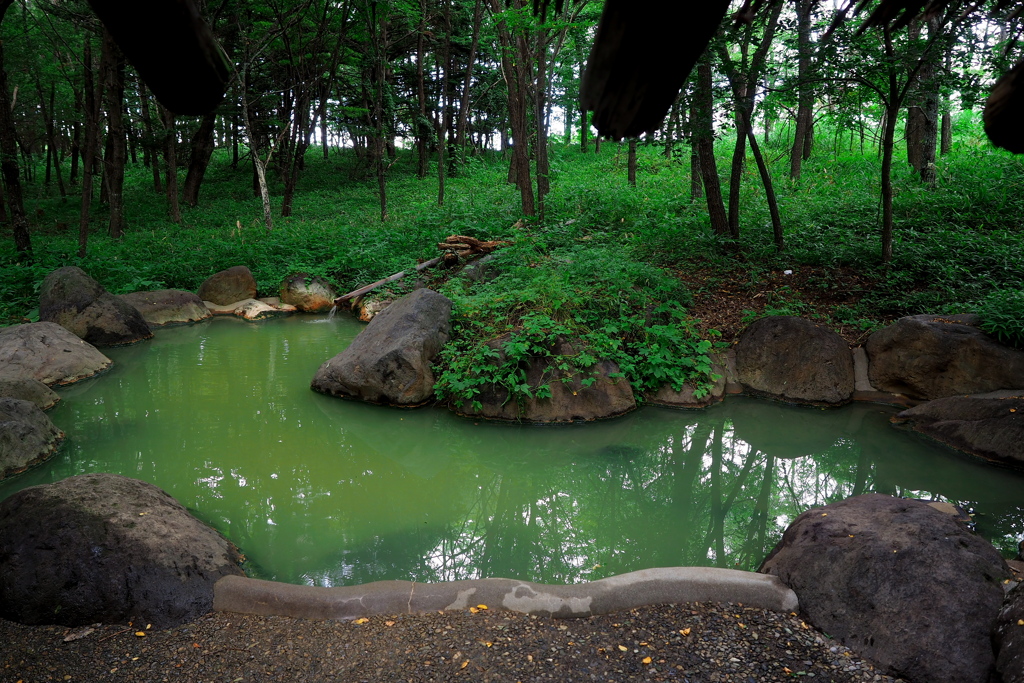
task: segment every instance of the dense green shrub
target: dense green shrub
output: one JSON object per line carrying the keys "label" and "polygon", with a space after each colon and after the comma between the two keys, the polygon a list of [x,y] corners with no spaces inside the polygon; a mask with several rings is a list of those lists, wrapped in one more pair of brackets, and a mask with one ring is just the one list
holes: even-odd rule
{"label": "dense green shrub", "polygon": [[1024,348],[1024,289],[1001,289],[992,292],[982,300],[978,307],[977,311],[981,318],[981,328],[1004,343],[1019,348]]}

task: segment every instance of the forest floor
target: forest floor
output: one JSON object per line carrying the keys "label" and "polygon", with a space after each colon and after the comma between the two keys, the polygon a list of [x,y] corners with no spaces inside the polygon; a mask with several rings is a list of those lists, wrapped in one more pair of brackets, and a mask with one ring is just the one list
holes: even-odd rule
{"label": "forest floor", "polygon": [[415,616],[379,616],[347,622],[211,613],[188,624],[165,630],[138,630],[141,626],[96,625],[92,630],[54,626],[28,627],[0,620],[0,680],[27,683],[39,681],[171,681],[189,683],[204,681],[343,681],[347,683],[395,681],[654,681],[759,683],[807,678],[825,683],[894,682],[871,665],[793,615],[729,604],[694,603],[649,607],[583,619],[551,619],[495,610],[453,611]]}
{"label": "forest floor", "polygon": [[[839,269],[810,266],[798,266],[791,270],[771,270],[752,278],[749,270],[738,267],[728,271],[709,266],[673,271],[694,294],[694,302],[689,308],[690,314],[699,321],[701,330],[714,329],[721,333],[723,341],[733,341],[752,320],[763,315],[774,314],[798,315],[823,319],[852,346],[861,346],[875,327],[858,320],[845,318],[840,311],[853,309],[876,283],[853,269]],[[883,323],[892,321],[883,317]]]}

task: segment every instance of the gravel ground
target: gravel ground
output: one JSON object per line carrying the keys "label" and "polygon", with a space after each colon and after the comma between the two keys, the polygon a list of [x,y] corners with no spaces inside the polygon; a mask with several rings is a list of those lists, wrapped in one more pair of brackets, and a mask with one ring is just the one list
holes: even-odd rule
{"label": "gravel ground", "polygon": [[375,617],[351,622],[315,621],[214,612],[186,625],[162,631],[146,630],[145,625],[74,628],[52,626],[28,627],[0,620],[0,681],[180,681],[184,682],[299,681],[547,681],[676,681],[693,683],[786,681],[796,679],[836,682],[894,682],[795,616],[731,604],[695,603],[650,607],[584,619],[549,619],[481,608],[416,616]]}

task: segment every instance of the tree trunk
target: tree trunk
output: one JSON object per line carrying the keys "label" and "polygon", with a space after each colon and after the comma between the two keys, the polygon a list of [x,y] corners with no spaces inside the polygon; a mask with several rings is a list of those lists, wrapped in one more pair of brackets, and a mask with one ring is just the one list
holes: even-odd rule
{"label": "tree trunk", "polygon": [[191,151],[188,169],[182,190],[182,200],[188,207],[197,207],[200,187],[214,150],[214,132],[216,115],[213,111],[203,116],[199,126],[191,140]]}
{"label": "tree trunk", "polygon": [[97,79],[94,85],[94,69],[91,46],[91,36],[87,33],[83,53],[84,73],[83,104],[85,111],[85,144],[82,162],[82,193],[81,197],[78,256],[83,259],[86,255],[89,231],[89,216],[91,208],[93,180],[99,134],[99,111],[103,88],[102,80]]}
{"label": "tree trunk", "polygon": [[581,110],[580,129],[581,141],[581,145],[580,147],[581,153],[586,153],[588,148],[588,137],[589,131],[588,112],[585,110]]}
{"label": "tree trunk", "polygon": [[548,149],[548,128],[546,112],[547,106],[547,50],[546,29],[538,26],[536,35],[537,53],[537,79],[535,92],[536,108],[536,169],[538,210],[539,218],[542,222],[545,217],[545,197],[550,192]]}
{"label": "tree trunk", "polygon": [[951,151],[952,145],[951,115],[948,111],[942,112],[941,121],[941,155],[946,155]]}
{"label": "tree trunk", "polygon": [[628,181],[629,185],[635,188],[636,184],[637,158],[637,139],[630,137],[628,143],[628,156],[627,167]]}
{"label": "tree trunk", "polygon": [[123,236],[125,225],[123,191],[126,156],[126,143],[123,112],[124,102],[124,58],[109,32],[104,29],[103,38],[103,60],[105,64],[104,70],[106,77],[108,144],[109,151],[105,159],[104,176],[109,208],[109,220],[108,231],[110,236],[115,239]]}
{"label": "tree trunk", "polygon": [[45,122],[48,149],[51,155],[59,192],[62,202],[66,202],[66,190],[63,180],[59,157],[57,140],[53,116],[55,95],[55,84],[51,84],[49,106],[47,106],[40,80],[36,74],[35,82],[40,101],[40,110]]}
{"label": "tree trunk", "polygon": [[705,58],[697,65],[698,79],[695,97],[694,136],[697,142],[700,169],[712,230],[718,235],[728,235],[729,229],[714,152],[712,72],[710,64]]}
{"label": "tree trunk", "polygon": [[420,10],[421,14],[420,25],[417,38],[417,93],[419,109],[419,116],[415,125],[418,160],[418,177],[425,178],[428,172],[429,160],[428,138],[429,132],[426,104],[425,76],[423,63],[425,52],[424,43],[426,31],[427,7],[426,0],[420,0]]}
{"label": "tree trunk", "polygon": [[460,162],[464,161],[465,157],[466,134],[468,127],[468,120],[470,101],[470,91],[472,83],[472,77],[479,45],[479,40],[483,14],[483,5],[482,0],[475,0],[471,43],[466,72],[461,95],[459,114],[456,136],[456,143],[460,151]]}
{"label": "tree trunk", "polygon": [[794,138],[790,156],[790,178],[796,180],[800,179],[807,138],[810,133],[813,116],[813,90],[810,82],[811,70],[811,16],[814,0],[797,0],[798,23],[797,27],[798,43],[798,105]]}
{"label": "tree trunk", "polygon": [[145,134],[148,142],[146,146],[153,177],[154,191],[159,194],[164,193],[160,172],[160,152],[155,143],[157,136],[155,135],[149,102],[149,95],[144,84],[140,79],[140,89],[139,94]]}
{"label": "tree trunk", "polygon": [[898,115],[898,106],[887,108],[882,143],[881,186],[883,222],[881,236],[881,257],[882,263],[888,265],[892,259],[893,250],[892,246],[893,238],[893,194],[891,178],[893,152],[896,123]]}
{"label": "tree trunk", "polygon": [[[12,100],[8,85],[2,41],[0,42],[0,113],[0,168],[3,178],[5,196],[9,207],[12,230],[16,249],[20,257],[31,260],[33,255],[27,216],[24,208],[14,122],[11,114]],[[11,3],[11,0],[3,0],[0,4],[0,21]]]}
{"label": "tree trunk", "polygon": [[[507,87],[509,117],[512,129],[513,153],[511,172],[520,191],[523,214],[527,216],[535,215],[534,195],[529,160],[529,142],[530,138],[528,114],[529,85],[532,80],[529,76],[529,66],[532,61],[529,41],[520,28],[513,33],[502,18],[498,23],[498,33],[502,48],[501,53],[502,73]],[[504,11],[502,0],[490,0],[491,11],[497,16]],[[514,9],[521,10],[525,5],[524,0],[513,0]]]}
{"label": "tree trunk", "polygon": [[181,219],[178,193],[176,149],[177,145],[176,118],[174,114],[161,105],[157,105],[161,112],[165,131],[164,142],[164,151],[166,163],[166,194],[168,205],[169,216],[172,222],[180,223]]}

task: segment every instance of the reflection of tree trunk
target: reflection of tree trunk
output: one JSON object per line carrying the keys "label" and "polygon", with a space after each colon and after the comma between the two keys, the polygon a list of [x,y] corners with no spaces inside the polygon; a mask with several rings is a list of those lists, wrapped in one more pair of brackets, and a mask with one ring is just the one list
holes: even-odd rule
{"label": "reflection of tree trunk", "polygon": [[712,426],[708,420],[700,420],[694,428],[687,451],[683,452],[680,443],[678,453],[674,450],[674,474],[672,482],[669,519],[674,521],[666,531],[665,541],[658,547],[666,554],[663,558],[663,564],[669,566],[694,564],[703,558],[691,551],[692,537],[700,522],[695,485],[703,464],[703,460]]}
{"label": "reflection of tree trunk", "polygon": [[868,473],[871,467],[871,461],[867,454],[866,449],[862,446],[859,453],[856,467],[855,480],[851,496],[857,496],[863,494],[865,489]]}
{"label": "reflection of tree trunk", "polygon": [[[767,453],[765,463],[762,483],[747,530],[747,537],[738,562],[743,566],[750,565],[764,557],[767,550],[767,522],[770,516],[770,505],[774,474],[774,456]],[[752,455],[748,455],[748,460],[753,460]]]}
{"label": "reflection of tree trunk", "polygon": [[710,549],[713,544],[715,555],[715,566],[721,567],[725,566],[724,533],[724,520],[725,512],[723,507],[721,478],[724,424],[720,421],[716,424],[712,441],[710,481],[711,505],[711,514],[709,536],[704,545]]}

